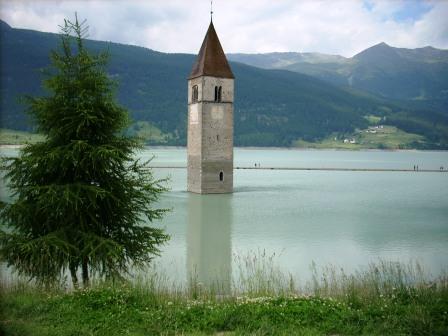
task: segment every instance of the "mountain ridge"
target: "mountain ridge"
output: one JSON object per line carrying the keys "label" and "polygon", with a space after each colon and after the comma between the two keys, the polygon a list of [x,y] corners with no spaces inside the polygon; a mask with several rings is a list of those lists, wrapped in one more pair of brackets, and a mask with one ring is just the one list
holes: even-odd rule
{"label": "mountain ridge", "polygon": [[[403,130],[410,129],[424,135],[438,146],[445,144],[444,131],[448,121],[438,114],[416,112],[391,103],[386,100],[354,91],[349,91],[310,76],[281,69],[261,69],[237,62],[230,62],[236,77],[235,124],[235,144],[242,146],[289,146],[297,139],[312,141],[324,138],[334,133],[345,134],[367,126],[366,115],[375,115],[390,124],[399,124]],[[130,110],[133,120],[147,122],[170,135],[164,144],[186,145],[186,107],[187,79],[196,55],[177,53],[169,54],[142,47],[100,41],[86,40],[86,46],[94,52],[109,50],[110,60],[107,70],[111,77],[119,82],[117,94],[118,101]],[[25,121],[24,107],[18,104],[17,99],[24,94],[39,95],[45,94],[41,87],[42,76],[39,69],[49,66],[49,51],[57,47],[59,35],[15,28],[8,29],[1,24],[1,56],[2,62],[1,85],[1,126],[19,129],[29,129],[33,126]],[[434,119],[439,126],[433,127]]]}
{"label": "mountain ridge", "polygon": [[337,63],[333,55],[329,58],[321,60],[315,55],[313,61],[300,59],[300,53],[296,53],[295,58],[296,62],[290,62],[286,65],[282,65],[282,59],[292,59],[293,55],[284,56],[280,53],[276,53],[276,63],[268,61],[273,57],[270,53],[253,56],[247,55],[243,58],[238,55],[229,54],[229,58],[241,61],[247,64],[257,66],[261,63],[263,68],[270,68],[283,69],[309,75],[341,87],[346,86],[366,91],[389,99],[400,100],[422,100],[428,102],[428,107],[435,108],[440,112],[448,113],[448,50],[436,48],[429,46],[413,49],[392,47],[383,41],[362,51],[350,58],[340,57]]}

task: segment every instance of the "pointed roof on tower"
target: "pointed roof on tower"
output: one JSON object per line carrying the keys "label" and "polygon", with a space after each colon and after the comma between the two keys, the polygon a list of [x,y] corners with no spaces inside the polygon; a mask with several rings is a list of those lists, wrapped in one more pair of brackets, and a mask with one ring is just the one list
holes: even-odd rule
{"label": "pointed roof on tower", "polygon": [[193,66],[189,79],[195,78],[201,76],[209,76],[225,78],[234,78],[233,74],[227,60],[212,22],[210,24],[196,60]]}

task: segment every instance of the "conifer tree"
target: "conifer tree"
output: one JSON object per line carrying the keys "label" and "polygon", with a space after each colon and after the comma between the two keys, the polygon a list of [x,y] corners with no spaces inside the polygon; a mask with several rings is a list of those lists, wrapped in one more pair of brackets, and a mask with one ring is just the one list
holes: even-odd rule
{"label": "conifer tree", "polygon": [[0,233],[0,253],[4,260],[22,274],[46,283],[58,280],[66,271],[70,272],[74,286],[78,288],[78,274],[82,275],[83,286],[88,286],[91,275],[96,274],[103,277],[119,277],[125,274],[131,266],[143,266],[160,252],[159,248],[168,238],[163,230],[149,226],[152,221],[161,218],[166,210],[153,207],[165,189],[163,180],[155,180],[146,162],[135,161],[134,154],[141,146],[136,139],[125,137],[122,132],[128,125],[127,111],[116,103],[114,96],[114,83],[108,76],[105,70],[108,57],[106,53],[92,54],[85,48],[84,40],[88,27],[76,18],[74,22],[66,20],[61,28],[61,44],[58,50],[51,52],[52,65],[49,77],[43,83],[48,92],[47,96],[27,99],[30,114],[35,121],[39,132],[46,136],[43,142],[27,145],[21,149],[18,157],[5,159],[6,179],[14,201],[1,205],[0,224],[8,228]]}

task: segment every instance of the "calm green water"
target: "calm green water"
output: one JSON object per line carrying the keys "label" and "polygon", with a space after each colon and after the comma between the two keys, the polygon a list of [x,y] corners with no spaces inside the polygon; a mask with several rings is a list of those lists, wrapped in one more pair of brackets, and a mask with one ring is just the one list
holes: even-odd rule
{"label": "calm green water", "polygon": [[[182,282],[188,278],[188,273],[194,272],[199,279],[204,282],[223,274],[226,281],[236,270],[235,257],[265,251],[268,256],[276,253],[275,261],[283,271],[288,272],[300,280],[308,280],[311,261],[322,266],[330,264],[342,267],[349,272],[380,258],[405,262],[418,260],[435,276],[448,267],[448,173],[396,172],[304,171],[235,170],[234,181],[235,192],[230,195],[195,195],[186,192],[186,169],[156,169],[155,176],[162,177],[170,176],[170,191],[163,197],[160,206],[174,209],[158,225],[164,226],[172,238],[157,261],[174,280]],[[252,166],[259,162],[261,166],[288,167],[385,168],[412,169],[415,164],[421,169],[438,169],[442,166],[448,168],[448,152],[328,151],[235,149],[235,166]],[[143,150],[139,155],[147,158],[155,154],[154,165],[186,166],[186,149],[155,149]]]}
{"label": "calm green water", "polygon": [[[309,267],[312,261],[321,266],[333,264],[350,271],[380,258],[407,262],[414,259],[420,262],[435,276],[448,267],[448,173],[396,172],[360,172],[235,170],[235,192],[231,195],[194,195],[186,192],[186,171],[182,169],[158,169],[156,176],[171,176],[171,191],[164,198],[161,205],[174,208],[162,223],[173,238],[164,249],[162,263],[175,278],[184,279],[193,268],[197,276],[205,281],[221,269],[236,269],[234,257],[265,250],[268,255],[276,254],[276,261],[283,271],[292,273],[295,277],[305,280],[309,277]],[[387,168],[412,169],[415,164],[421,169],[438,169],[442,166],[448,167],[448,153],[411,151],[401,152],[375,151],[318,151],[235,149],[235,166],[253,166],[255,162],[262,166],[289,167]],[[185,149],[156,149],[151,151],[155,156],[154,165],[184,166],[187,162]]]}

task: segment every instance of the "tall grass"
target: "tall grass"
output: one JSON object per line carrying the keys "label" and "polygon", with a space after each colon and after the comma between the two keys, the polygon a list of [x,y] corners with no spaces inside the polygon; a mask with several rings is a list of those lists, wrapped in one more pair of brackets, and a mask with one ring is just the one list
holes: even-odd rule
{"label": "tall grass", "polygon": [[[289,273],[283,271],[277,264],[278,254],[269,254],[264,250],[258,250],[243,254],[234,254],[234,274],[230,284],[225,280],[216,279],[205,284],[195,272],[189,274],[186,282],[180,282],[172,279],[160,265],[154,264],[141,271],[137,275],[115,283],[97,279],[92,281],[92,288],[113,287],[117,286],[130,288],[141,295],[157,297],[163,299],[202,299],[248,297],[263,297],[312,296],[324,298],[334,298],[343,299],[356,297],[369,300],[385,296],[404,295],[404,293],[424,293],[430,290],[441,292],[448,292],[448,276],[446,272],[437,277],[433,277],[422,265],[415,261],[407,263],[381,260],[360,268],[352,273],[348,273],[342,268],[332,265],[319,267],[313,261],[310,266],[311,279],[301,284]],[[18,291],[34,289],[41,290],[40,286],[22,278],[9,276],[7,280],[0,283],[1,291]],[[59,292],[69,292],[73,290],[66,279],[52,285],[51,291]]]}
{"label": "tall grass", "polygon": [[398,291],[413,289],[424,289],[430,286],[438,286],[446,287],[446,283],[447,279],[446,275],[435,279],[416,261],[407,263],[382,260],[381,259],[376,262],[368,264],[368,266],[360,269],[351,274],[347,274],[343,269],[331,265],[319,269],[314,263],[311,265],[312,281],[307,287],[315,296],[330,297],[343,297],[349,295],[354,295],[369,298],[377,297],[380,295],[389,295]]}
{"label": "tall grass", "polygon": [[230,286],[225,282],[213,281],[205,283],[194,273],[185,284],[170,279],[160,266],[153,265],[132,279],[114,282],[95,281],[90,288],[77,290],[70,289],[62,282],[49,289],[18,279],[0,284],[0,335],[4,327],[7,335],[110,335],[184,335],[234,332],[239,335],[253,334],[260,335],[288,335],[293,334],[316,335],[328,334],[373,335],[395,334],[400,335],[448,335],[448,277],[444,275],[436,278],[431,277],[418,263],[402,263],[380,260],[349,274],[342,269],[334,266],[319,267],[311,264],[311,280],[301,285],[289,274],[282,272],[276,262],[277,255],[260,250],[244,256],[235,255],[234,278]]}
{"label": "tall grass", "polygon": [[283,271],[276,262],[276,258],[280,256],[275,253],[269,254],[264,250],[256,250],[243,255],[237,254],[234,255],[234,263],[236,267],[232,288],[234,296],[245,295],[253,297],[260,296],[277,296],[297,293],[300,290],[296,287],[296,283],[292,275]]}

